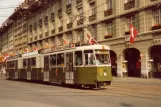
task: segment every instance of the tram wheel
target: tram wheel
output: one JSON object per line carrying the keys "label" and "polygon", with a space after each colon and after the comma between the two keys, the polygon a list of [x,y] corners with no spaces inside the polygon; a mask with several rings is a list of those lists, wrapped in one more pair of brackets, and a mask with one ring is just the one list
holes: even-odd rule
{"label": "tram wheel", "polygon": [[111,83],[111,81],[109,81],[108,80],[107,85],[110,85]]}

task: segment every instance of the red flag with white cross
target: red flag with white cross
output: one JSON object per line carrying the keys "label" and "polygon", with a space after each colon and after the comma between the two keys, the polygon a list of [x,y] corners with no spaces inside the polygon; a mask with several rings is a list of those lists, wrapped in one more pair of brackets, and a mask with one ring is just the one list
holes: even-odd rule
{"label": "red flag with white cross", "polygon": [[133,27],[132,23],[130,23],[130,43],[133,43],[135,39],[135,38],[138,34],[138,32],[134,26]]}

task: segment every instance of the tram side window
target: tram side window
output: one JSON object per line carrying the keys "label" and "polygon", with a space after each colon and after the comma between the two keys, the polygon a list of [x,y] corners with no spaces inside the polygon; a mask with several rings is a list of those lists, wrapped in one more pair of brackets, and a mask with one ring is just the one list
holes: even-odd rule
{"label": "tram side window", "polygon": [[64,66],[64,54],[62,52],[61,54],[57,54],[57,66]]}
{"label": "tram side window", "polygon": [[23,67],[26,67],[27,65],[27,59],[24,59],[23,62]]}
{"label": "tram side window", "polygon": [[76,51],[75,54],[75,65],[78,66],[82,65],[82,61],[83,63],[82,58],[82,51]]}
{"label": "tram side window", "polygon": [[7,62],[7,67],[10,68],[11,64],[10,66],[10,62]]}
{"label": "tram side window", "polygon": [[30,64],[30,59],[28,59],[27,63],[28,61],[28,67],[29,69],[31,65]]}
{"label": "tram side window", "polygon": [[56,55],[51,55],[50,58],[50,63],[52,66],[56,66]]}
{"label": "tram side window", "polygon": [[93,65],[94,63],[93,64],[94,58],[93,50],[86,50],[84,51],[85,57],[85,64],[88,65]]}
{"label": "tram side window", "polygon": [[11,61],[10,64],[11,64],[10,67],[13,68],[14,66],[14,61]]}
{"label": "tram side window", "polygon": [[36,66],[36,58],[34,57],[35,58],[31,58],[31,66]]}

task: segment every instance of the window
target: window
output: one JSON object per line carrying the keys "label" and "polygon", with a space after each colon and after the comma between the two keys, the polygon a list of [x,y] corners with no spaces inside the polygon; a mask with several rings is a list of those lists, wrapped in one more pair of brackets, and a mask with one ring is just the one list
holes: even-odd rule
{"label": "window", "polygon": [[75,64],[76,66],[80,66],[84,63],[81,62],[83,62],[82,51],[76,51],[75,54]]}
{"label": "window", "polygon": [[59,26],[60,28],[63,24],[63,20],[62,17],[59,17]]}
{"label": "window", "polygon": [[153,25],[156,25],[161,24],[161,8],[154,10],[153,11]]}
{"label": "window", "polygon": [[128,17],[126,17],[126,21],[125,24],[126,22],[125,27],[125,31],[129,31],[130,27],[130,23],[134,24],[132,25],[136,27],[135,24],[136,24],[135,19],[135,15],[132,16]]}
{"label": "window", "polygon": [[15,63],[16,62],[12,61],[10,63],[10,68],[14,68],[15,67]]}
{"label": "window", "polygon": [[112,22],[110,22],[106,24],[107,28],[106,31],[106,35],[112,34]]}
{"label": "window", "polygon": [[29,69],[31,65],[30,63],[30,59],[27,60],[28,64],[27,65]]}
{"label": "window", "polygon": [[73,42],[73,38],[72,33],[71,33],[67,34],[67,36],[68,40],[66,40],[70,43],[71,43]]}
{"label": "window", "polygon": [[97,33],[97,30],[96,25],[92,25],[90,31],[91,35],[94,39],[98,38],[96,37]]}
{"label": "window", "polygon": [[84,34],[83,30],[79,30],[77,33],[78,37],[77,35],[77,41],[79,42],[84,41]]}
{"label": "window", "polygon": [[55,21],[53,21],[52,24],[52,30],[55,29]]}
{"label": "window", "polygon": [[105,3],[106,9],[107,10],[112,9],[112,0],[105,0],[106,4]]}
{"label": "window", "polygon": [[85,57],[85,64],[88,65],[93,65],[94,63],[93,64],[94,58],[93,50],[86,50],[84,51]]}
{"label": "window", "polygon": [[80,17],[79,18],[80,20],[83,16],[83,8],[78,8],[78,13]]}
{"label": "window", "polygon": [[50,65],[55,67],[56,65],[56,55],[51,55],[50,58]]}
{"label": "window", "polygon": [[40,19],[39,22],[39,27],[42,27],[42,19]]}
{"label": "window", "polygon": [[67,15],[67,24],[72,23],[72,15],[73,14],[69,13]]}
{"label": "window", "polygon": [[90,4],[90,11],[89,16],[92,16],[96,14],[96,12],[95,3],[91,3],[93,4]]}
{"label": "window", "polygon": [[36,66],[36,58],[31,58],[31,66]]}
{"label": "window", "polygon": [[67,5],[71,4],[71,0],[66,0],[66,5]]}
{"label": "window", "polygon": [[62,0],[59,0],[58,5],[59,9],[62,8]]}
{"label": "window", "polygon": [[37,23],[35,21],[34,26],[35,31],[37,28]]}
{"label": "window", "polygon": [[44,21],[45,25],[48,25],[48,16],[45,16]]}
{"label": "window", "polygon": [[55,19],[55,13],[53,13],[55,12],[51,13],[51,21],[53,22]]}
{"label": "window", "polygon": [[63,68],[64,64],[64,54],[62,52],[61,54],[57,54],[57,66],[62,66]]}
{"label": "window", "polygon": [[125,3],[129,3],[130,2],[134,0],[125,0]]}
{"label": "window", "polygon": [[96,61],[95,59],[94,64],[100,65],[109,64],[110,64],[110,60],[109,51],[105,50],[95,50],[96,56]]}
{"label": "window", "polygon": [[29,26],[30,32],[32,32],[32,25]]}
{"label": "window", "polygon": [[23,59],[23,68],[27,66],[27,59]]}

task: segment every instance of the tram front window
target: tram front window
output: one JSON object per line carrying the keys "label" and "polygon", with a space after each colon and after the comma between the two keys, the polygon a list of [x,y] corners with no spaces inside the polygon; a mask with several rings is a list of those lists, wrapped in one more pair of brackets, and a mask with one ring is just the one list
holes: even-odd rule
{"label": "tram front window", "polygon": [[96,53],[96,59],[94,63],[97,65],[101,65],[110,64],[110,62],[109,55],[107,49],[106,51],[98,50],[94,52]]}
{"label": "tram front window", "polygon": [[85,64],[88,65],[94,65],[94,57],[93,50],[86,50],[84,51],[85,57]]}

